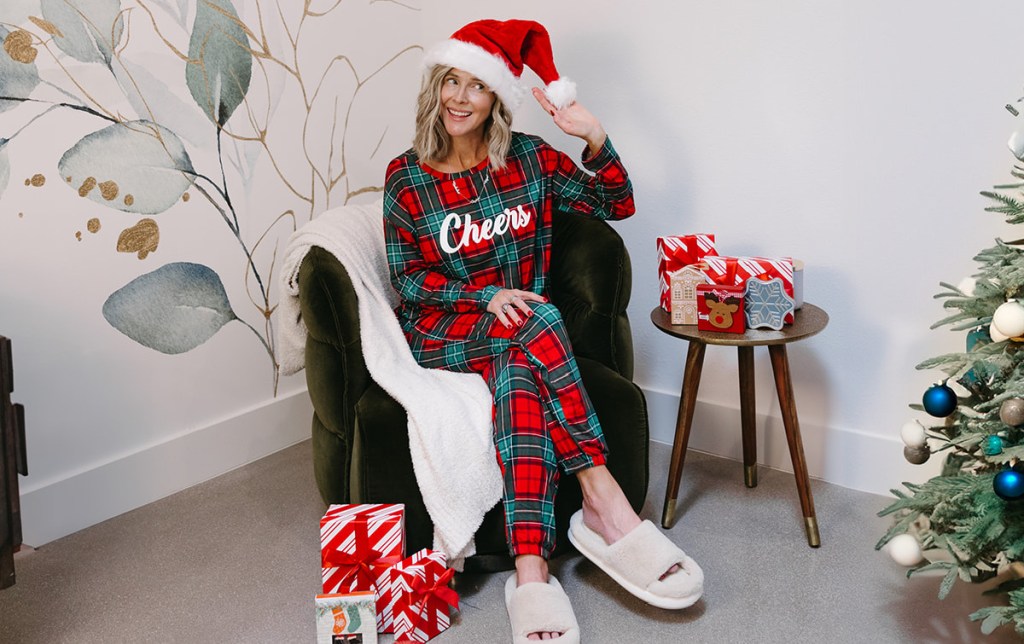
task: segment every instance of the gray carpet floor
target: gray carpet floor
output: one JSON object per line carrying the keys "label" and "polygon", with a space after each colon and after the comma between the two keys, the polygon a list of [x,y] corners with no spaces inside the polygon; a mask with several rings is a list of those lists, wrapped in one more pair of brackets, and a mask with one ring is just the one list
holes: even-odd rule
{"label": "gray carpet floor", "polygon": [[[307,643],[315,641],[313,598],[319,583],[318,521],[324,509],[313,482],[310,445],[307,441],[210,481],[46,545],[16,558],[17,585],[0,592],[0,642],[234,642]],[[552,567],[572,598],[585,642],[784,642],[788,644],[828,642],[1019,642],[1008,628],[985,638],[966,615],[986,603],[974,585],[958,584],[949,598],[937,600],[938,578],[906,579],[902,569],[872,547],[888,523],[874,515],[888,500],[814,480],[813,486],[823,546],[807,547],[792,474],[761,467],[757,489],[744,488],[740,463],[691,452],[686,459],[676,524],[669,533],[706,571],[705,597],[690,609],[676,612],[657,610],[633,598],[579,554],[554,560]],[[508,642],[511,638],[501,590],[506,574],[457,576],[463,611],[452,628],[435,639],[438,644]],[[670,452],[666,445],[651,444],[652,479],[643,516],[658,522]]]}

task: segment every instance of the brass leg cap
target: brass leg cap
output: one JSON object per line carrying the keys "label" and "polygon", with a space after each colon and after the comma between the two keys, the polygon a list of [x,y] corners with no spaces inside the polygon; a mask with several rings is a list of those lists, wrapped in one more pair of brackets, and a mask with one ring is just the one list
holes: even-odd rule
{"label": "brass leg cap", "polygon": [[676,506],[676,499],[672,498],[666,498],[663,514],[662,525],[665,529],[670,529],[674,522],[674,518]]}
{"label": "brass leg cap", "polygon": [[808,542],[811,547],[820,547],[820,536],[816,517],[812,516],[813,517],[805,517],[805,525]]}
{"label": "brass leg cap", "polygon": [[745,466],[744,473],[744,480],[746,487],[753,488],[757,486],[757,465]]}

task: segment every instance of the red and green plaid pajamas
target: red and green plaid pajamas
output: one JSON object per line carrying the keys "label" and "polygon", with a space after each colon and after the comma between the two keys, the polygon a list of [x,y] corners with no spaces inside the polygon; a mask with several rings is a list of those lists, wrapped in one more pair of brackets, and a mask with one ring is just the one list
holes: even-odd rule
{"label": "red and green plaid pajamas", "polygon": [[584,164],[593,176],[537,137],[515,133],[505,169],[490,171],[487,161],[470,170],[446,175],[421,164],[411,150],[393,160],[388,169],[384,195],[385,237],[392,282],[403,301],[397,312],[415,358],[425,367],[481,373],[494,395],[494,440],[505,483],[504,509],[511,554],[533,554],[548,557],[554,546],[554,500],[560,469],[569,474],[604,462],[607,449],[594,409],[584,389],[559,310],[549,303],[529,303],[532,312],[521,327],[506,328],[485,307],[501,288],[528,290],[546,296],[551,240],[551,212],[556,208],[603,219],[622,219],[634,213],[631,183],[610,141]]}

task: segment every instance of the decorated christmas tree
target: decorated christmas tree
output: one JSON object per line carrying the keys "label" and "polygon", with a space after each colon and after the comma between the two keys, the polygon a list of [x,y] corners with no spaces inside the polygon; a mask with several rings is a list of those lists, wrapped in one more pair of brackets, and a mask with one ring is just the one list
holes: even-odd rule
{"label": "decorated christmas tree", "polygon": [[[996,238],[995,245],[977,254],[978,271],[955,286],[943,282],[936,296],[951,313],[931,327],[947,326],[966,335],[966,351],[937,356],[918,365],[918,369],[940,369],[947,377],[924,392],[922,404],[910,406],[931,416],[930,422],[908,421],[901,430],[906,459],[920,465],[931,457],[944,458],[941,474],[921,484],[904,483],[906,490],[892,490],[897,500],[878,514],[895,518],[892,526],[875,547],[886,547],[895,561],[909,567],[908,576],[936,569],[945,573],[938,590],[939,598],[946,597],[957,580],[984,585],[993,604],[971,614],[971,620],[980,620],[984,634],[1006,625],[1024,636],[1024,367],[1024,239],[1006,242]],[[980,193],[989,201],[985,211],[1002,214],[1010,224],[1024,224],[1024,137],[1015,134],[1008,143],[1017,160],[1010,172],[1017,182]],[[1006,108],[1017,116],[1017,110],[1010,104]]]}

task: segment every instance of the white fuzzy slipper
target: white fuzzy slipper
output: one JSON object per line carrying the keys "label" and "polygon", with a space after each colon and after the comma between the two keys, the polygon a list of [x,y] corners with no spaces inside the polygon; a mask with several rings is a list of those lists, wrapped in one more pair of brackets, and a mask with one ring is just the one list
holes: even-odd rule
{"label": "white fuzzy slipper", "polygon": [[505,600],[511,623],[514,644],[532,644],[537,640],[528,640],[528,634],[542,632],[562,632],[560,637],[543,641],[558,644],[578,644],[580,640],[579,627],[569,599],[555,577],[549,574],[548,584],[535,582],[517,586],[517,576],[514,572],[505,583]]}
{"label": "white fuzzy slipper", "polygon": [[[669,609],[679,609],[689,607],[701,597],[703,590],[703,572],[696,562],[669,540],[651,521],[647,520],[609,546],[603,538],[584,524],[582,509],[571,516],[568,537],[578,550],[633,595],[654,606]],[[660,580],[664,573],[677,563],[681,569]]]}

